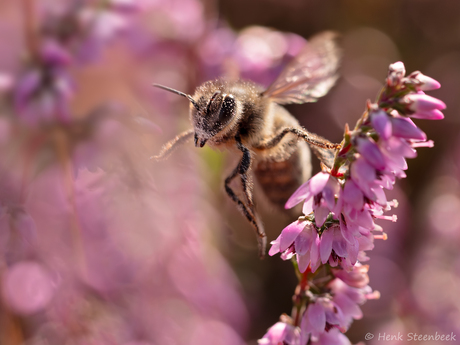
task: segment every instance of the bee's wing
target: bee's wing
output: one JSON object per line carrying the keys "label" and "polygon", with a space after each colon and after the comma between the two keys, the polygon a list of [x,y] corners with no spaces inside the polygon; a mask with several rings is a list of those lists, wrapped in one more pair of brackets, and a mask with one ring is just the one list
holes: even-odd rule
{"label": "bee's wing", "polygon": [[332,169],[334,162],[336,151],[335,149],[328,149],[319,147],[314,145],[310,145],[310,148],[318,159],[326,166],[330,169]]}
{"label": "bee's wing", "polygon": [[274,82],[262,95],[265,96],[279,104],[314,102],[320,97],[324,96],[334,84],[338,77],[337,70],[340,62],[341,52],[336,42],[339,35],[333,32],[327,31],[314,36],[303,49],[285,68]]}

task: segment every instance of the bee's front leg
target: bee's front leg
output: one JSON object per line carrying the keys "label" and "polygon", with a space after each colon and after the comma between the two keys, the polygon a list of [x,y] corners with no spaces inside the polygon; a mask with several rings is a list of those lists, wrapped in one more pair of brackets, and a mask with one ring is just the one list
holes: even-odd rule
{"label": "bee's front leg", "polygon": [[[254,227],[258,238],[259,255],[262,259],[265,255],[266,245],[266,235],[263,227],[256,213],[254,205],[252,189],[252,182],[248,173],[251,165],[251,155],[249,150],[243,145],[238,134],[235,138],[238,149],[244,153],[238,165],[229,176],[225,179],[225,189],[230,198],[235,202],[240,210],[253,226]],[[236,194],[232,189],[229,184],[239,173],[244,191],[247,201],[246,205]]]}
{"label": "bee's front leg", "polygon": [[163,146],[159,154],[155,156],[150,157],[150,159],[159,161],[168,158],[171,153],[179,146],[182,144],[186,143],[188,141],[192,138],[194,134],[194,130],[190,129],[178,135],[172,140],[168,142],[164,145]]}

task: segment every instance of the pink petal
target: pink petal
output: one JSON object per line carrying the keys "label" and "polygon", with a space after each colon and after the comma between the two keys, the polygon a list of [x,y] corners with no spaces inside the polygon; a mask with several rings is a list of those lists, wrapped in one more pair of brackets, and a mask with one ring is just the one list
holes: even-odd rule
{"label": "pink petal", "polygon": [[312,273],[314,273],[319,266],[321,261],[320,260],[320,243],[321,243],[319,235],[316,232],[315,238],[312,244],[310,252],[311,268]]}
{"label": "pink petal", "polygon": [[371,114],[371,121],[374,128],[381,138],[386,139],[388,139],[392,134],[392,128],[389,116],[388,115],[385,111],[381,110],[378,111]]}
{"label": "pink petal", "polygon": [[372,229],[374,228],[374,224],[373,219],[369,210],[365,209],[361,211],[356,212],[354,221],[359,225],[363,227],[368,229]]}
{"label": "pink petal", "polygon": [[354,319],[358,320],[362,318],[363,314],[361,310],[357,304],[346,295],[341,293],[334,296],[334,302],[340,307],[344,314],[345,314],[351,318]]}
{"label": "pink petal", "polygon": [[269,255],[272,256],[280,252],[280,240],[281,234],[278,238],[270,243],[272,245],[269,251]]}
{"label": "pink petal", "polygon": [[336,194],[339,194],[341,189],[339,183],[336,178],[331,176],[328,181],[323,191],[322,195],[329,209],[329,210],[333,210],[335,206],[335,198]]}
{"label": "pink petal", "polygon": [[326,317],[325,313],[324,308],[321,304],[317,303],[314,303],[309,305],[305,314],[304,317],[307,317],[312,327],[316,332],[321,333],[324,331],[326,324]]}
{"label": "pink petal", "polygon": [[357,150],[372,166],[378,170],[385,170],[385,161],[382,153],[379,148],[371,138],[357,138]]}
{"label": "pink petal", "polygon": [[424,94],[410,94],[405,96],[403,101],[409,104],[409,109],[416,112],[421,111],[427,111],[435,109],[442,110],[446,108],[445,103],[438,99]]}
{"label": "pink petal", "polygon": [[410,119],[402,118],[393,118],[391,119],[393,130],[393,136],[408,139],[425,140],[427,139],[426,134],[413,123]]}
{"label": "pink petal", "polygon": [[321,206],[314,211],[315,217],[315,222],[317,227],[321,227],[324,223],[328,216],[330,212],[330,211],[327,207]]}
{"label": "pink petal", "polygon": [[374,168],[362,158],[360,157],[351,164],[351,176],[357,185],[361,186],[361,183],[368,183],[374,181],[376,178],[376,173]]}
{"label": "pink petal", "polygon": [[444,118],[444,114],[439,110],[437,109],[433,109],[435,110],[427,111],[419,111],[409,116],[412,118],[424,119],[431,120],[439,120]]}
{"label": "pink petal", "polygon": [[310,190],[310,185],[311,179],[300,186],[288,200],[285,205],[285,209],[289,209],[295,206],[304,200],[312,197],[312,194]]}
{"label": "pink petal", "polygon": [[313,242],[315,238],[314,234],[316,234],[316,230],[310,222],[309,221],[303,230],[295,240],[295,245],[294,243],[296,253],[299,255],[303,255],[309,251]]}
{"label": "pink petal", "polygon": [[411,73],[412,74],[408,77],[411,78],[415,79],[421,84],[417,85],[416,84],[417,90],[428,91],[438,89],[442,86],[441,85],[440,83],[434,79],[425,75],[418,71],[415,72]]}
{"label": "pink petal", "polygon": [[347,247],[347,242],[343,236],[342,236],[342,235],[339,229],[339,231],[334,231],[334,239],[332,243],[332,248],[336,254],[340,257],[344,258],[348,256]]}
{"label": "pink petal", "polygon": [[330,174],[324,172],[320,172],[314,176],[310,179],[310,189],[312,194],[315,195],[321,192],[324,188],[330,177]]}
{"label": "pink petal", "polygon": [[270,340],[266,343],[268,344],[277,344],[284,341],[286,335],[287,329],[287,324],[282,322],[278,322],[270,328],[264,336],[263,338]]}
{"label": "pink petal", "polygon": [[372,191],[375,195],[375,200],[378,204],[382,206],[386,206],[387,202],[387,199],[385,193],[382,188],[381,186],[377,186],[373,188],[371,188]]}
{"label": "pink petal", "polygon": [[320,253],[321,261],[323,264],[327,262],[331,254],[332,248],[332,244],[334,236],[334,231],[331,229],[326,229],[322,234],[320,240],[321,238],[320,247]]}
{"label": "pink petal", "polygon": [[310,252],[308,252],[302,255],[297,254],[297,258],[298,268],[301,273],[304,273],[308,267],[310,263]]}
{"label": "pink petal", "polygon": [[344,317],[343,313],[340,307],[334,302],[329,302],[330,306],[329,305],[327,309],[326,307],[326,322],[332,325],[342,325]]}
{"label": "pink petal", "polygon": [[309,198],[304,202],[302,211],[304,215],[308,215],[312,213],[313,211],[313,198]]}
{"label": "pink petal", "polygon": [[347,249],[348,251],[348,259],[349,259],[351,264],[354,265],[357,261],[358,256],[359,252],[359,243],[357,238],[355,236],[354,239],[353,243],[349,244]]}
{"label": "pink petal", "polygon": [[349,244],[354,243],[355,237],[352,232],[345,224],[341,219],[340,222],[340,229],[343,237]]}
{"label": "pink petal", "polygon": [[361,210],[364,204],[364,198],[363,194],[356,184],[353,180],[349,180],[345,183],[344,187],[343,196],[343,200],[349,204],[353,207],[358,210]]}
{"label": "pink petal", "polygon": [[280,235],[280,251],[285,251],[294,241],[304,228],[307,223],[306,221],[295,221],[283,229]]}

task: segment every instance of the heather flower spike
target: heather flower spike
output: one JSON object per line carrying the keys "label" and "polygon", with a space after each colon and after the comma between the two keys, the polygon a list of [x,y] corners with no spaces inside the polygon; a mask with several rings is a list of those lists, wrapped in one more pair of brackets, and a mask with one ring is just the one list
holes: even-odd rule
{"label": "heather flower spike", "polygon": [[[293,299],[295,303],[292,318],[294,322],[290,331],[299,330],[300,344],[351,344],[344,334],[354,319],[364,317],[359,306],[369,299],[379,298],[379,293],[369,287],[368,266],[361,263],[369,259],[364,252],[373,249],[375,239],[386,239],[387,235],[375,224],[374,219],[397,221],[394,215],[386,215],[398,202],[388,200],[384,191],[393,188],[396,178],[404,178],[407,167],[406,158],[414,158],[418,147],[431,147],[432,143],[411,119],[442,119],[445,103],[422,92],[439,88],[441,84],[417,71],[406,77],[405,66],[401,61],[389,66],[389,73],[384,87],[375,103],[368,103],[367,109],[353,130],[346,128],[342,147],[336,154],[332,170],[320,172],[302,185],[285,204],[287,209],[303,202],[303,215],[296,221],[286,227],[272,244],[269,255],[280,253],[283,260],[293,260],[299,279],[299,284]],[[278,323],[272,332],[281,327]],[[287,325],[283,325],[283,330],[287,329]]]}

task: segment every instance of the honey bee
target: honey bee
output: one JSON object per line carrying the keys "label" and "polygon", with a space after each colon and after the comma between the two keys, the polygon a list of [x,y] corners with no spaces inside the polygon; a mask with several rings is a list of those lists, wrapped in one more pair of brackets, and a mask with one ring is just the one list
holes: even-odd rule
{"label": "honey bee", "polygon": [[[267,90],[251,81],[218,79],[206,82],[197,88],[193,96],[181,92],[158,84],[153,85],[186,97],[190,102],[190,119],[194,128],[180,134],[164,146],[159,154],[151,159],[159,160],[164,159],[178,146],[194,138],[195,146],[201,148],[206,144],[213,148],[223,148],[239,152],[241,156],[239,163],[225,180],[224,184],[226,192],[254,228],[257,234],[260,258],[264,256],[266,248],[266,233],[255,209],[251,169],[271,203],[282,208],[289,197],[299,186],[311,176],[310,148],[326,166],[330,167],[336,150],[340,146],[305,130],[281,104],[314,102],[320,97],[324,96],[335,83],[341,54],[336,42],[337,36],[334,32],[324,32],[313,37],[303,49],[286,67]],[[229,184],[237,177],[241,180],[242,196],[235,192]]]}

